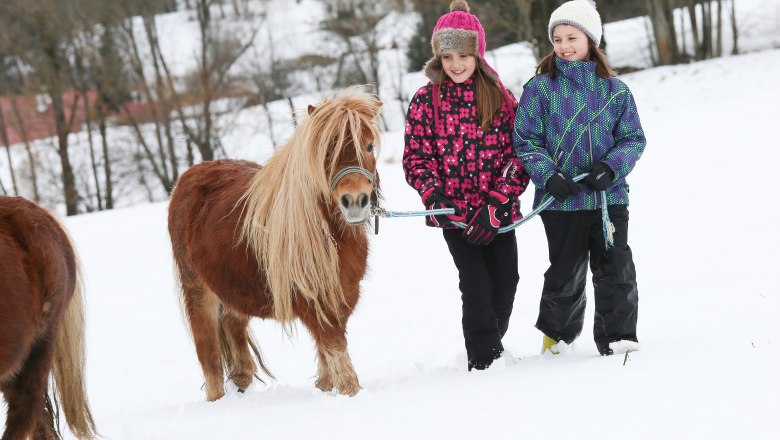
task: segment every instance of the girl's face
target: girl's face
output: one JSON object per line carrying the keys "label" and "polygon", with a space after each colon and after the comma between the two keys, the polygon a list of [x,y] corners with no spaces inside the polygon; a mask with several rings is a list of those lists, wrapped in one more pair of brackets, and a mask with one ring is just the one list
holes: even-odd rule
{"label": "girl's face", "polygon": [[444,72],[456,83],[462,83],[471,77],[475,71],[477,63],[475,56],[461,54],[457,52],[445,53],[441,56]]}
{"label": "girl's face", "polygon": [[565,24],[560,24],[555,27],[553,31],[553,39],[554,51],[557,56],[568,61],[581,61],[589,59],[589,48],[587,35],[578,28],[574,26]]}

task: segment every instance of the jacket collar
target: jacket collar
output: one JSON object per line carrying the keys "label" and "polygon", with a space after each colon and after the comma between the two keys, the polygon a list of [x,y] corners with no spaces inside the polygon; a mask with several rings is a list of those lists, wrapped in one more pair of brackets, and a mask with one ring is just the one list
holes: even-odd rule
{"label": "jacket collar", "polygon": [[556,56],[555,59],[555,63],[558,70],[562,75],[572,81],[580,83],[584,83],[588,77],[595,75],[596,65],[594,61],[568,61]]}
{"label": "jacket collar", "polygon": [[476,86],[473,76],[462,83],[456,83],[449,78],[445,76],[440,87],[441,87],[442,91],[452,91],[461,90],[465,91],[470,90],[475,90]]}

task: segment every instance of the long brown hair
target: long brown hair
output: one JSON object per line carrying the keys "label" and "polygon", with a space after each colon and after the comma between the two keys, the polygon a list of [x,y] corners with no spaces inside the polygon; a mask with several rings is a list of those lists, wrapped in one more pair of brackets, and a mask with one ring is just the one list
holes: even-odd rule
{"label": "long brown hair", "polygon": [[[595,44],[589,37],[588,39],[589,56],[588,61],[593,61],[596,65],[596,74],[600,77],[605,79],[610,77],[617,76],[617,72],[611,67],[605,53],[599,48]],[[543,58],[536,67],[536,74],[545,74],[552,79],[556,78],[557,74],[555,62],[556,55],[554,48],[550,53]]]}
{"label": "long brown hair", "polygon": [[489,76],[485,75],[482,70],[483,68],[480,64],[475,71],[477,111],[482,131],[487,132],[492,124],[493,119],[497,116],[501,109],[505,95],[502,93],[501,86],[496,80]]}

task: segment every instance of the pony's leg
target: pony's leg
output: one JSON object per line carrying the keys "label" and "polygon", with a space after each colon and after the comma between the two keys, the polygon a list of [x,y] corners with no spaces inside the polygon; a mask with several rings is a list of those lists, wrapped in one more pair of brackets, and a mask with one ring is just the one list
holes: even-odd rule
{"label": "pony's leg", "polygon": [[327,325],[321,326],[315,319],[312,323],[310,317],[301,316],[302,321],[312,335],[316,345],[318,356],[318,375],[315,386],[321,390],[328,391],[336,388],[340,394],[355,396],[361,388],[347,349],[346,333],[344,324],[338,324],[332,327]]}
{"label": "pony's leg", "polygon": [[53,359],[53,341],[47,337],[37,341],[31,350],[22,368],[11,381],[4,384],[1,389],[5,397],[8,407],[6,419],[6,427],[2,440],[8,440],[27,439],[38,433],[34,438],[46,439],[51,437],[52,432],[53,420],[42,420],[42,416],[46,415],[45,405],[49,374]]}
{"label": "pony's leg", "polygon": [[251,384],[257,369],[249,350],[249,341],[248,326],[250,318],[248,315],[242,314],[223,306],[222,325],[225,337],[229,350],[227,350],[226,356],[230,356],[228,363],[230,370],[227,375],[236,385],[241,391],[245,391]]}
{"label": "pony's leg", "polygon": [[208,401],[214,401],[225,395],[224,390],[221,347],[219,339],[219,300],[213,292],[198,281],[184,282],[182,286],[185,300],[185,308],[189,319],[198,358],[204,374],[206,395]]}

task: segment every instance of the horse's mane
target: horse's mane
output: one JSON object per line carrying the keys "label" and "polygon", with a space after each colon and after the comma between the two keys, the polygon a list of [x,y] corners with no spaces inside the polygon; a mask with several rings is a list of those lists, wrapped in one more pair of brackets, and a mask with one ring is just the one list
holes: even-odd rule
{"label": "horse's mane", "polygon": [[255,176],[237,206],[244,211],[241,237],[256,254],[257,260],[265,274],[273,304],[275,319],[288,324],[294,319],[293,309],[294,295],[300,295],[316,308],[321,324],[329,323],[325,313],[340,319],[337,312],[345,300],[339,274],[338,244],[332,234],[327,217],[330,212],[330,182],[337,169],[337,162],[345,148],[355,148],[355,155],[362,164],[360,149],[371,143],[379,143],[379,134],[375,119],[378,115],[381,104],[376,97],[357,87],[351,87],[328,97],[301,123],[287,143],[278,150]]}

